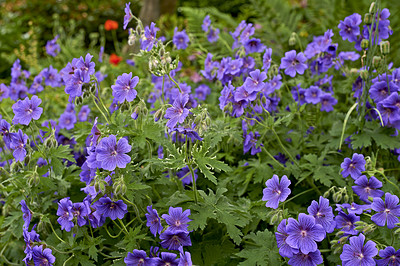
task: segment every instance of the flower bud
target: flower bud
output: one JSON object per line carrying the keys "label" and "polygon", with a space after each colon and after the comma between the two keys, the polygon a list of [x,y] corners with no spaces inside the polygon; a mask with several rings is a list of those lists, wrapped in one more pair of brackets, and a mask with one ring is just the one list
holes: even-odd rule
{"label": "flower bud", "polygon": [[369,76],[369,74],[368,70],[364,70],[366,69],[360,71],[360,77],[361,77],[363,81],[367,81]]}
{"label": "flower bud", "polygon": [[333,240],[329,243],[331,243],[331,245],[335,245],[338,244],[339,241],[337,240]]}
{"label": "flower bud", "polygon": [[159,111],[158,109],[154,115],[154,121],[157,122],[162,118],[163,114],[163,109],[159,109]]}
{"label": "flower bud", "polygon": [[368,25],[372,24],[373,19],[373,15],[370,13],[366,13],[364,16],[364,23]]}
{"label": "flower bud", "polygon": [[83,103],[83,101],[82,97],[76,97],[75,100],[75,105],[79,105]]}
{"label": "flower bud", "polygon": [[327,190],[323,195],[324,198],[328,198],[330,195],[330,190]]}
{"label": "flower bud", "polygon": [[340,253],[342,251],[342,247],[338,247],[334,250],[334,254]]}
{"label": "flower bud", "polygon": [[344,197],[344,201],[346,204],[349,200],[349,196],[346,194]]}
{"label": "flower bud", "polygon": [[395,229],[394,234],[400,234],[400,228],[396,230]]}
{"label": "flower bud", "polygon": [[37,186],[40,182],[40,178],[39,175],[35,172],[29,177],[28,176],[27,183],[29,187]]}
{"label": "flower bud", "polygon": [[274,224],[278,221],[279,217],[279,213],[275,213],[271,218],[270,224]]}
{"label": "flower bud", "polygon": [[361,232],[362,231],[364,231],[364,226],[359,226],[355,227],[355,231],[356,230]]}
{"label": "flower bud", "polygon": [[336,192],[333,196],[333,201],[337,203],[340,202],[342,198],[342,194],[337,192],[337,194]]}
{"label": "flower bud", "polygon": [[293,32],[290,37],[289,40],[289,46],[293,46],[296,45],[297,38],[296,37],[297,34],[294,32]]}
{"label": "flower bud", "polygon": [[347,238],[347,236],[343,236],[345,237],[341,237],[338,241],[339,243],[343,243],[346,242]]}
{"label": "flower bud", "polygon": [[45,229],[45,223],[41,218],[38,224],[37,229],[39,232],[43,232]]}
{"label": "flower bud", "polygon": [[375,6],[375,2],[372,2],[369,9],[369,13],[374,13]]}
{"label": "flower bud", "polygon": [[29,164],[31,157],[29,154],[27,154],[24,159],[24,163],[25,165]]}
{"label": "flower bud", "polygon": [[377,69],[380,65],[381,61],[381,57],[379,56],[374,56],[372,60],[372,63],[375,69]]}
{"label": "flower bud", "polygon": [[367,39],[363,39],[361,42],[361,48],[364,50],[368,48],[369,46],[369,40]]}
{"label": "flower bud", "polygon": [[380,50],[383,55],[386,55],[390,53],[390,42],[388,41],[381,41],[380,46]]}

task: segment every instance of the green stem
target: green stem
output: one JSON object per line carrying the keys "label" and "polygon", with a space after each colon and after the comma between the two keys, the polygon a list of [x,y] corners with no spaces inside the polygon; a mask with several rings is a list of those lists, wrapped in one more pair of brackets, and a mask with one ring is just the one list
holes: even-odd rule
{"label": "green stem", "polygon": [[107,117],[100,108],[96,102],[95,97],[92,93],[93,98],[92,96],[92,99],[97,108],[103,116],[108,124],[110,124],[110,123]]}
{"label": "green stem", "polygon": [[262,147],[262,150],[277,164],[281,166],[283,168],[285,168],[285,166],[274,158],[266,149],[263,145]]}
{"label": "green stem", "polygon": [[137,205],[125,198],[126,197],[121,196],[123,200],[127,202],[133,206],[135,210],[136,215],[140,222],[142,222],[141,218],[139,214],[139,211]]}
{"label": "green stem", "polygon": [[72,253],[72,251],[70,252],[66,252],[60,251],[53,246],[47,244],[45,245],[49,247],[53,250],[54,250],[59,253],[64,254],[68,254]]}
{"label": "green stem", "polygon": [[182,91],[178,83],[171,77],[170,73],[168,73],[168,76],[170,80],[174,82],[174,83],[178,88],[181,94],[182,92]]}
{"label": "green stem", "polygon": [[63,266],[65,266],[68,261],[74,257],[74,254],[72,254],[68,259],[64,261]]}
{"label": "green stem", "polygon": [[67,244],[69,247],[69,244],[59,237],[57,233],[55,231],[51,223],[52,222],[49,222],[50,228],[51,226],[52,231],[59,240],[65,244]]}
{"label": "green stem", "polygon": [[285,152],[289,157],[296,165],[296,166],[300,167],[299,166],[298,162],[294,158],[285,147],[281,141],[279,137],[274,128],[271,128],[271,129],[275,136],[278,141],[279,144]]}
{"label": "green stem", "polygon": [[289,199],[283,202],[285,203],[289,202],[294,199],[302,195],[314,190],[314,188],[310,188],[312,189],[309,189],[305,191],[303,191],[297,194]]}
{"label": "green stem", "polygon": [[386,181],[387,182],[389,183],[395,187],[396,187],[396,189],[400,191],[400,188],[386,177],[386,175],[382,172],[378,171],[384,178]]}
{"label": "green stem", "polygon": [[190,163],[189,162],[188,166],[190,170],[190,172],[192,176],[192,179],[193,191],[196,205],[198,203],[197,190],[195,177],[193,169]]}
{"label": "green stem", "polygon": [[105,229],[107,233],[111,238],[115,238],[119,237],[119,236],[122,232],[124,230],[122,230],[116,235],[115,236],[111,234],[108,230],[106,226],[104,226]]}
{"label": "green stem", "polygon": [[116,34],[116,30],[112,30],[112,35],[115,49],[118,55],[120,55],[120,49]]}
{"label": "green stem", "polygon": [[128,231],[121,219],[118,219],[125,232],[128,234]]}
{"label": "green stem", "polygon": [[21,265],[16,263],[10,262],[2,253],[1,255],[1,256],[8,265],[18,265],[16,266]]}

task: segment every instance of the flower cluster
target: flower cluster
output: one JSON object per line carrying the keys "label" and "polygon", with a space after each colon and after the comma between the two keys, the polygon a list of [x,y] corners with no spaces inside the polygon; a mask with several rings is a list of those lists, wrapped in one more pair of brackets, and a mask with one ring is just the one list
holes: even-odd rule
{"label": "flower cluster", "polygon": [[59,37],[57,34],[54,39],[50,40],[46,43],[46,50],[47,54],[48,54],[53,57],[57,56],[61,49],[59,45],[58,46],[57,41]]}
{"label": "flower cluster", "polygon": [[211,19],[209,15],[208,15],[204,18],[202,26],[202,30],[207,34],[207,38],[210,43],[216,42],[219,39],[219,35],[220,31],[218,28],[214,28],[211,24]]}

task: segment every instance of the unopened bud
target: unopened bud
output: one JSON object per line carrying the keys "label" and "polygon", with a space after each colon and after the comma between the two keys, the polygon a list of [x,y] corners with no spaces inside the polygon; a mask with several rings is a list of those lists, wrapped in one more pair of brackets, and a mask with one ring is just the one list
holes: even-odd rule
{"label": "unopened bud", "polygon": [[354,228],[356,229],[355,230],[359,231],[363,231],[365,227],[363,226],[358,226]]}
{"label": "unopened bud", "polygon": [[45,230],[45,221],[44,223],[42,219],[41,218],[38,224],[37,229],[40,233],[41,232]]}
{"label": "unopened bud", "polygon": [[367,39],[363,39],[361,42],[361,48],[364,50],[368,48],[369,46],[369,40]]}
{"label": "unopened bud", "polygon": [[24,164],[29,164],[31,157],[29,154],[27,154],[24,159]]}
{"label": "unopened bud", "polygon": [[375,2],[372,2],[369,9],[369,13],[374,13],[375,6]]}
{"label": "unopened bud", "polygon": [[290,37],[289,40],[289,46],[293,46],[297,44],[296,43],[297,37],[296,39],[297,34],[294,32],[293,32]]}
{"label": "unopened bud", "polygon": [[271,218],[271,219],[270,223],[273,224],[274,224],[278,221],[279,217],[279,213],[275,213]]}
{"label": "unopened bud", "polygon": [[75,105],[79,105],[82,104],[83,100],[82,97],[76,97],[75,100]]}
{"label": "unopened bud", "polygon": [[390,53],[390,42],[388,41],[381,41],[380,46],[380,50],[383,55],[386,55]]}
{"label": "unopened bud", "polygon": [[28,176],[27,183],[29,187],[37,186],[40,182],[40,178],[39,176],[36,172],[34,173],[29,177]]}
{"label": "unopened bud", "polygon": [[345,237],[341,237],[338,241],[339,243],[343,243],[347,240],[347,236],[343,236]]}
{"label": "unopened bud", "polygon": [[349,200],[349,196],[346,194],[344,197],[344,201],[346,204]]}
{"label": "unopened bud", "polygon": [[381,61],[381,57],[379,56],[374,56],[372,59],[372,63],[375,69],[377,69],[380,65]]}
{"label": "unopened bud", "polygon": [[333,196],[333,201],[337,203],[341,201],[342,197],[342,194],[340,193],[335,193]]}
{"label": "unopened bud", "polygon": [[364,70],[366,69],[360,71],[360,77],[363,79],[361,80],[367,81],[369,76],[369,74],[368,70]]}
{"label": "unopened bud", "polygon": [[328,198],[330,195],[330,190],[327,190],[323,195],[324,198]]}
{"label": "unopened bud", "polygon": [[400,234],[400,228],[396,230],[395,229],[394,234]]}
{"label": "unopened bud", "polygon": [[334,250],[334,254],[338,254],[340,251],[341,253],[342,247],[338,247]]}
{"label": "unopened bud", "polygon": [[364,23],[368,25],[372,24],[373,19],[373,15],[370,13],[366,13],[364,16]]}
{"label": "unopened bud", "polygon": [[335,245],[338,244],[338,240],[333,240],[329,243],[331,243],[331,245]]}
{"label": "unopened bud", "polygon": [[156,122],[158,121],[162,118],[163,114],[163,110],[161,109],[159,109],[159,111],[158,109],[154,115],[154,121]]}

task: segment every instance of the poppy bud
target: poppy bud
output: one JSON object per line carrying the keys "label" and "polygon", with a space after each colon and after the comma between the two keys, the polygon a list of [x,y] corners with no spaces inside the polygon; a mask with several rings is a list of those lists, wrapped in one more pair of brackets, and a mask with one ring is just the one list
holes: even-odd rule
{"label": "poppy bud", "polygon": [[360,77],[363,78],[361,79],[365,81],[368,80],[369,74],[367,70],[361,70],[360,73]]}
{"label": "poppy bud", "polygon": [[381,61],[381,57],[379,56],[374,56],[372,59],[372,63],[375,69],[377,69],[380,65]]}
{"label": "poppy bud", "polygon": [[366,13],[364,16],[364,23],[368,25],[372,24],[373,18],[372,14],[370,13]]}
{"label": "poppy bud", "polygon": [[364,50],[368,48],[369,44],[369,40],[367,39],[363,39],[361,42],[361,48]]}
{"label": "poppy bud", "polygon": [[390,42],[388,41],[381,41],[380,46],[380,50],[383,55],[386,55],[390,53]]}

